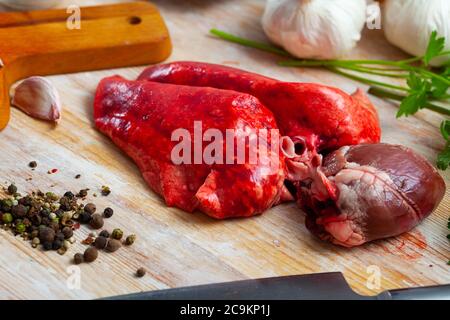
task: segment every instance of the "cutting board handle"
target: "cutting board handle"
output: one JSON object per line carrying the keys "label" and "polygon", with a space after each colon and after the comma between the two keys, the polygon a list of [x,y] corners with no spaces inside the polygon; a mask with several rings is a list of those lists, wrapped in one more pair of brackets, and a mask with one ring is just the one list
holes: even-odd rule
{"label": "cutting board handle", "polygon": [[67,20],[72,15],[65,10],[47,10],[23,12],[0,13],[0,58],[4,64],[0,71],[0,130],[4,128],[8,122],[10,113],[10,105],[9,90],[11,85],[18,80],[35,75],[49,75],[141,65],[159,62],[165,59],[170,55],[172,47],[168,30],[156,7],[152,4],[147,2],[132,2],[119,4],[81,8],[81,21],[79,29],[68,28]]}

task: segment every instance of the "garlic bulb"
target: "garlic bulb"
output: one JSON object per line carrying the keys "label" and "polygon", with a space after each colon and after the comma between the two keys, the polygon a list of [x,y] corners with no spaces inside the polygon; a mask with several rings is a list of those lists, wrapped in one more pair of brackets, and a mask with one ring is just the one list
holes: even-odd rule
{"label": "garlic bulb", "polygon": [[[436,29],[438,36],[446,38],[445,50],[450,50],[450,0],[385,0],[383,4],[382,17],[382,21],[385,35],[388,41],[414,56],[422,56],[426,51],[430,35]],[[449,60],[449,56],[435,58],[431,61],[431,65],[438,66]]]}
{"label": "garlic bulb", "polygon": [[12,99],[11,104],[20,109],[27,114],[35,118],[46,120],[55,121],[59,120],[61,117],[61,104],[59,94],[54,86],[46,78],[35,76],[24,80],[12,89]]}
{"label": "garlic bulb", "polygon": [[283,47],[292,54],[300,58],[309,58],[330,59],[342,57],[350,51],[360,39],[362,30],[366,19],[366,0],[268,0],[262,20],[262,25],[265,32],[272,41]]}

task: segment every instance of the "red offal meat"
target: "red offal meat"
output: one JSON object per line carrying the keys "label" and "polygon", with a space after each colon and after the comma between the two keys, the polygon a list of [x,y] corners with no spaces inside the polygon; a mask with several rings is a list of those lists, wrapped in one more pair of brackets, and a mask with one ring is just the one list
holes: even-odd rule
{"label": "red offal meat", "polygon": [[[277,126],[272,113],[253,96],[235,91],[155,83],[147,81],[129,81],[116,75],[102,80],[98,86],[94,103],[95,126],[103,133],[108,136],[135,161],[148,185],[157,193],[161,195],[168,206],[174,206],[189,212],[198,209],[211,216],[220,219],[234,217],[244,217],[259,214],[279,202],[282,195],[287,193],[283,185],[285,177],[285,163],[283,154],[279,148],[272,148],[271,141],[277,141],[278,136]],[[178,129],[185,129],[190,135],[189,139],[194,139],[195,121],[200,121],[203,134],[210,128],[217,129],[225,138],[227,129],[236,129],[236,141],[231,145],[237,148],[239,135],[248,130],[268,129],[266,153],[260,153],[258,148],[258,161],[240,163],[235,159],[234,164],[218,163],[208,164],[204,161],[178,164],[173,163],[172,151],[181,141],[172,141],[172,134]],[[209,142],[202,141],[200,153],[204,152]],[[245,140],[245,151],[249,154],[249,140]],[[226,143],[224,143],[222,153],[226,156]],[[191,159],[195,157],[192,149]]]}

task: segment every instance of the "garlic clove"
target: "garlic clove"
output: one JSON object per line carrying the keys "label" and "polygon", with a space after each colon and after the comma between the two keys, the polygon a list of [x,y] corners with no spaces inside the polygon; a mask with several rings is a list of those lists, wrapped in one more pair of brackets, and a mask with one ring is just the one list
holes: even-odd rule
{"label": "garlic clove", "polygon": [[59,120],[61,117],[61,105],[59,93],[49,80],[38,76],[34,76],[24,80],[13,89],[11,104],[32,117],[44,120],[55,121]]}

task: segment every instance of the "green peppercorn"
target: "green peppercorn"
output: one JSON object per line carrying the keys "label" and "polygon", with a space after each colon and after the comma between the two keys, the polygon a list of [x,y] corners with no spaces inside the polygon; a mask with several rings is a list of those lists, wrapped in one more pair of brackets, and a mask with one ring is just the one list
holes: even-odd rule
{"label": "green peppercorn", "polygon": [[127,237],[125,241],[126,246],[127,245],[131,245],[135,242],[136,238],[136,235],[133,234],[128,236]]}
{"label": "green peppercorn", "polygon": [[121,229],[117,228],[115,229],[114,229],[111,235],[112,238],[115,239],[119,240],[122,239],[123,235],[123,231]]}
{"label": "green peppercorn", "polygon": [[100,236],[95,239],[94,244],[95,247],[100,250],[105,248],[108,242],[108,238],[107,238]]}
{"label": "green peppercorn", "polygon": [[26,228],[25,224],[21,222],[17,223],[16,223],[15,227],[15,231],[20,234],[23,234],[21,233],[25,232]]}
{"label": "green peppercorn", "polygon": [[80,264],[82,263],[84,259],[83,254],[79,253],[77,253],[74,255],[74,259],[73,259],[75,264]]}
{"label": "green peppercorn", "polygon": [[94,247],[90,247],[86,249],[83,255],[84,261],[89,262],[87,263],[92,262],[96,260],[98,256],[98,250]]}
{"label": "green peppercorn", "polygon": [[7,190],[10,195],[14,195],[17,191],[17,187],[13,184],[12,184],[8,186]]}
{"label": "green peppercorn", "polygon": [[13,219],[13,218],[12,214],[8,213],[4,213],[2,219],[5,224],[7,224],[12,223]]}
{"label": "green peppercorn", "polygon": [[111,192],[110,188],[107,186],[102,186],[101,190],[101,194],[104,196],[108,196]]}
{"label": "green peppercorn", "polygon": [[118,250],[121,246],[121,242],[119,240],[113,239],[109,239],[109,241],[108,241],[105,249],[109,252],[114,252]]}
{"label": "green peppercorn", "polygon": [[103,217],[99,214],[93,214],[90,222],[90,226],[95,229],[99,229],[103,227],[104,223]]}
{"label": "green peppercorn", "polygon": [[106,207],[103,213],[103,214],[105,218],[109,218],[112,217],[114,212],[112,208]]}

